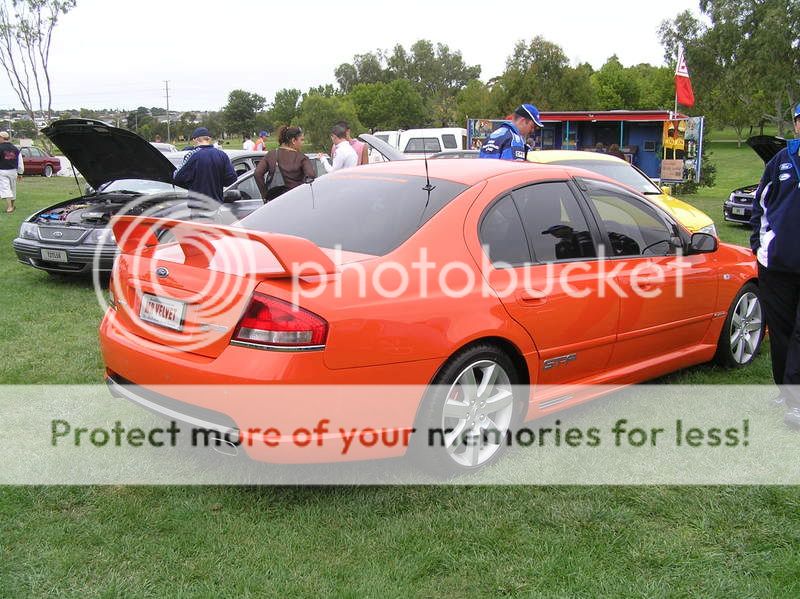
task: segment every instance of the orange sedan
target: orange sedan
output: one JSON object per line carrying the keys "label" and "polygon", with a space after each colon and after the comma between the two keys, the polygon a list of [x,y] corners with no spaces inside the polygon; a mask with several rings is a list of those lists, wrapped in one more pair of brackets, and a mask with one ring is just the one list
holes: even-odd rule
{"label": "orange sedan", "polygon": [[[714,359],[733,368],[752,362],[765,333],[753,256],[744,248],[720,243],[711,235],[686,231],[671,216],[632,191],[596,173],[560,166],[490,161],[417,161],[377,164],[341,171],[299,187],[258,209],[234,227],[130,217],[116,218],[113,231],[121,249],[111,282],[112,303],[100,327],[101,345],[111,391],[172,418],[228,433],[253,431],[244,421],[259,416],[290,430],[301,422],[335,419],[345,413],[359,425],[393,432],[442,428],[445,442],[426,452],[425,464],[438,471],[470,471],[496,460],[506,445],[486,431],[506,433],[516,425],[589,399],[612,387],[634,383]],[[383,446],[380,451],[326,452],[323,446],[300,451],[277,432],[270,452],[245,442],[246,452],[261,460],[301,462],[398,456],[406,452],[406,443]],[[231,400],[232,390],[268,384],[323,385],[328,402]],[[424,385],[425,393],[390,401],[373,396],[356,404],[339,391],[353,385]],[[176,384],[170,398],[156,391]]]}

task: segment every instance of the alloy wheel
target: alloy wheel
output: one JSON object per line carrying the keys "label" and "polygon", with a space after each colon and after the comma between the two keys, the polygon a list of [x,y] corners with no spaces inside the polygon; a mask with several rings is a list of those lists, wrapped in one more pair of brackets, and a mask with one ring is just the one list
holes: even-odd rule
{"label": "alloy wheel", "polygon": [[730,345],[732,358],[739,364],[745,364],[751,360],[759,346],[763,328],[763,318],[760,300],[754,292],[747,292],[742,295],[733,310],[730,327]]}
{"label": "alloy wheel", "polygon": [[445,447],[452,460],[462,466],[473,468],[486,463],[500,448],[505,441],[512,420],[514,397],[509,375],[499,363],[485,359],[472,363],[463,369],[449,388],[443,407],[442,419]]}

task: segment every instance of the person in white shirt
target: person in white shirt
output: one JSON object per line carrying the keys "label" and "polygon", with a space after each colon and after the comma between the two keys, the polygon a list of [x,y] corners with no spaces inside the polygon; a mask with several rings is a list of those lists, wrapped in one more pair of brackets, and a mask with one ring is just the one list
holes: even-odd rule
{"label": "person in white shirt", "polygon": [[255,143],[253,142],[251,134],[247,134],[244,141],[242,146],[244,150],[249,151],[253,151],[255,147]]}
{"label": "person in white shirt", "polygon": [[328,173],[347,168],[358,166],[358,155],[352,147],[347,139],[346,130],[342,125],[336,125],[332,128],[331,135],[331,139],[335,148],[333,161],[332,165],[323,154],[318,154],[319,161]]}

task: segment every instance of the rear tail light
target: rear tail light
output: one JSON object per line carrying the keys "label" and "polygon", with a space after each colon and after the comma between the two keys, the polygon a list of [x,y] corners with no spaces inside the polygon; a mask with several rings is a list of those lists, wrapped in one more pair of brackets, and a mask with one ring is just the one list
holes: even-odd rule
{"label": "rear tail light", "polygon": [[323,346],[327,337],[328,323],[318,315],[289,303],[261,293],[255,293],[233,336],[233,340],[247,343],[267,346],[294,347]]}

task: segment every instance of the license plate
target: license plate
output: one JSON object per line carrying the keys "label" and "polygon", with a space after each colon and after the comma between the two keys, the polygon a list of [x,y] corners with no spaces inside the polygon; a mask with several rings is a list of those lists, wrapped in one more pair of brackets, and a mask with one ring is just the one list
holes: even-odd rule
{"label": "license plate", "polygon": [[66,251],[60,250],[45,249],[41,249],[41,255],[43,260],[54,262],[59,262],[64,263],[68,262],[67,255]]}
{"label": "license plate", "polygon": [[184,315],[186,304],[179,301],[155,296],[148,294],[143,294],[139,318],[144,321],[178,331],[182,330]]}
{"label": "license plate", "polygon": [[745,210],[744,208],[736,207],[732,207],[731,212],[736,215],[743,215],[745,214]]}

